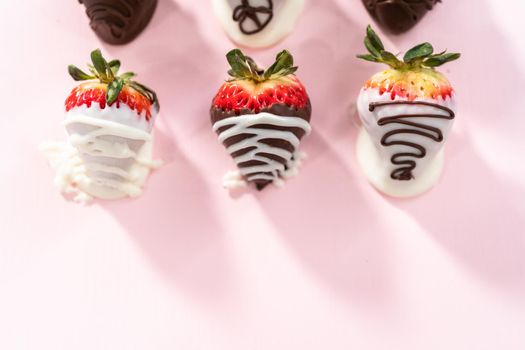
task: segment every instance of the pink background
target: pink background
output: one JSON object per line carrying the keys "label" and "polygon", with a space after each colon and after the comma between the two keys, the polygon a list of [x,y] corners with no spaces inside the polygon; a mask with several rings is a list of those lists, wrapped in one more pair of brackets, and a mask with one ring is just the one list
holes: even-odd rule
{"label": "pink background", "polygon": [[[397,200],[382,197],[367,182],[357,166],[354,151],[356,130],[350,107],[365,79],[381,67],[353,58],[362,51],[363,28],[371,21],[359,0],[309,0],[294,33],[273,49],[251,52],[261,63],[270,64],[276,52],[285,47],[293,52],[314,107],[313,132],[302,144],[309,156],[298,176],[281,189],[229,193],[221,187],[221,177],[233,163],[212,132],[208,114],[210,100],[226,75],[225,52],[233,47],[212,15],[208,1],[162,0],[150,26],[136,41],[122,48],[101,44],[90,30],[83,9],[76,1],[0,1],[2,124],[0,175],[0,349],[151,349],[260,350],[437,349],[525,349],[525,246],[524,85],[523,1],[448,0],[427,15],[417,29],[403,36],[385,36],[385,41],[396,53],[427,39],[438,49],[461,50],[463,58],[443,68],[458,91],[460,110],[447,149],[446,170],[438,187],[417,199]],[[82,207],[62,197],[53,184],[53,173],[36,147],[44,139],[63,139],[63,102],[74,84],[65,71],[69,62],[84,66],[94,47],[101,47],[106,56],[119,58],[161,97],[161,115],[157,125],[157,154],[168,163],[150,177],[143,197]]]}

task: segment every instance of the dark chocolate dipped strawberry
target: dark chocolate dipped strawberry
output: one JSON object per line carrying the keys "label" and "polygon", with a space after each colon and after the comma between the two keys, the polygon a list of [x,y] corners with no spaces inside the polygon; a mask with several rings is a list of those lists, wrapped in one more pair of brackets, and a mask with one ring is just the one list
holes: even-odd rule
{"label": "dark chocolate dipped strawberry", "polygon": [[85,5],[87,14],[90,20],[90,25],[94,32],[104,41],[110,44],[119,45],[128,43],[137,37],[148,24],[152,17],[157,4],[157,0],[79,0],[79,2]]}
{"label": "dark chocolate dipped strawberry", "polygon": [[302,156],[298,150],[301,138],[310,131],[311,104],[305,89],[301,82],[294,74],[297,69],[293,64],[293,57],[286,49],[277,55],[276,60],[268,69],[264,70],[257,66],[253,59],[244,55],[239,49],[233,49],[226,56],[231,68],[227,73],[232,77],[222,85],[212,102],[210,112],[213,129],[219,135],[219,139],[225,146],[237,165],[238,172],[226,174],[224,187],[233,187],[253,182],[259,190],[272,183],[280,186],[285,178],[295,175]]}
{"label": "dark chocolate dipped strawberry", "polygon": [[436,4],[442,0],[363,0],[363,3],[370,14],[379,25],[393,33],[398,34],[407,31],[416,25],[422,17],[436,5]]}

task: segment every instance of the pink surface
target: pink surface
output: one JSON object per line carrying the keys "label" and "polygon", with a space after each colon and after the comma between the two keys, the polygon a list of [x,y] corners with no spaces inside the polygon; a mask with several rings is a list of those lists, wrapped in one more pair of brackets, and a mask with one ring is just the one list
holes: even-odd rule
{"label": "pink surface", "polygon": [[[225,52],[232,47],[214,18],[207,1],[162,0],[150,26],[136,41],[122,48],[104,45],[91,33],[81,6],[75,1],[33,1],[0,1],[2,56],[0,65],[3,131],[0,171],[0,349],[204,349],[208,350],[355,349],[525,349],[525,224],[524,107],[525,83],[522,1],[509,1],[504,8],[499,0],[446,1],[429,14],[415,30],[403,36],[384,38],[395,52],[427,39],[437,47],[463,52],[462,60],[443,67],[459,93],[460,110],[447,149],[446,169],[439,187],[413,200],[394,200],[381,196],[368,185],[356,163],[354,148],[356,132],[350,109],[363,81],[380,67],[353,58],[362,51],[363,30],[370,20],[359,0],[309,1],[294,33],[274,48],[250,53],[267,65],[281,47],[293,51],[313,104],[313,133],[302,144],[309,156],[298,177],[288,182],[285,188],[230,194],[220,186],[223,173],[232,168],[232,162],[212,132],[208,116],[209,102],[226,74]],[[101,47],[106,56],[121,58],[125,68],[138,72],[140,80],[158,91],[162,110],[157,126],[157,153],[168,163],[150,177],[143,197],[82,207],[63,198],[53,184],[53,173],[36,147],[41,140],[66,137],[61,127],[64,99],[74,84],[65,71],[68,63],[83,65],[94,47]]]}

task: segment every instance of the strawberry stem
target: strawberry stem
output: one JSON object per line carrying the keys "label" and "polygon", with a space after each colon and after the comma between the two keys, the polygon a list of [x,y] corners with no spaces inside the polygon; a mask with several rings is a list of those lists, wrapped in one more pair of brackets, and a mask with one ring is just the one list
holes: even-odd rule
{"label": "strawberry stem", "polygon": [[401,70],[404,69],[411,70],[421,68],[433,68],[458,59],[461,55],[458,53],[446,53],[446,51],[437,54],[433,54],[434,49],[431,44],[427,42],[416,45],[405,53],[402,61],[395,55],[390,52],[385,50],[382,41],[369,24],[366,29],[366,35],[364,39],[364,45],[369,53],[365,54],[357,55],[358,58],[373,62],[382,63],[386,64],[395,69]]}
{"label": "strawberry stem", "polygon": [[286,49],[277,54],[275,62],[267,69],[265,70],[259,67],[251,57],[247,56],[239,49],[233,49],[225,55],[231,68],[228,72],[229,75],[235,79],[244,80],[250,80],[259,83],[293,74],[297,71],[298,67],[293,66],[293,57]]}
{"label": "strawberry stem", "polygon": [[149,99],[150,103],[159,107],[157,96],[152,90],[141,84],[132,80],[135,75],[133,72],[126,72],[119,76],[118,72],[122,63],[117,59],[107,62],[99,48],[90,53],[92,64],[88,64],[88,68],[91,73],[91,75],[84,72],[72,64],[68,66],[68,71],[72,78],[76,81],[97,80],[101,83],[107,85],[106,96],[106,100],[109,106],[117,99],[123,87],[128,86],[134,89],[145,97]]}

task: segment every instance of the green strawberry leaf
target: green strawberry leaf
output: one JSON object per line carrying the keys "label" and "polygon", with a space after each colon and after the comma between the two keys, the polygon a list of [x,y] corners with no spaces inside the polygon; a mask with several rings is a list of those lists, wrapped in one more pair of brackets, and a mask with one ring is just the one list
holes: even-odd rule
{"label": "green strawberry leaf", "polygon": [[430,56],[433,52],[433,48],[431,44],[427,42],[417,45],[406,52],[403,58],[404,63],[409,63],[417,59],[425,58],[426,57]]}
{"label": "green strawberry leaf", "polygon": [[439,56],[438,56],[431,57],[423,61],[423,65],[427,67],[437,67],[449,62],[459,59],[461,55],[458,53],[447,53]]}
{"label": "green strawberry leaf", "polygon": [[400,68],[403,66],[403,62],[400,61],[395,55],[390,52],[386,51],[382,51],[384,52],[381,52],[381,62],[385,63],[389,65],[394,68]]}
{"label": "green strawberry leaf", "polygon": [[109,66],[114,76],[117,76],[120,68],[121,64],[120,60],[116,59],[115,59],[108,62],[108,66]]}
{"label": "green strawberry leaf", "polygon": [[428,56],[428,58],[437,57],[435,56],[440,56],[446,53],[446,50],[445,50],[441,52],[436,54],[431,54],[433,55]]}
{"label": "green strawberry leaf", "polygon": [[108,64],[102,55],[100,49],[97,49],[91,52],[91,58],[93,65],[102,81],[106,81],[108,77],[107,73],[108,69]]}
{"label": "green strawberry leaf", "polygon": [[153,90],[146,86],[135,81],[130,81],[127,85],[138,91],[142,95],[147,97],[151,103],[157,106],[157,108],[161,108],[160,107],[156,93]]}
{"label": "green strawberry leaf", "polygon": [[356,55],[356,57],[367,61],[374,62],[380,62],[380,59],[372,55],[368,54],[363,54],[361,55]]}
{"label": "green strawberry leaf", "polygon": [[375,32],[369,24],[366,29],[366,38],[368,38],[370,45],[374,47],[376,51],[380,52],[384,50],[385,49],[383,44],[381,40],[377,34]]}
{"label": "green strawberry leaf", "polygon": [[286,74],[280,74],[287,69],[291,68],[293,65],[293,57],[288,50],[284,50],[280,52],[276,55],[275,62],[266,70],[264,74],[264,78],[268,78],[273,75],[277,74],[282,76]]}
{"label": "green strawberry leaf", "polygon": [[146,90],[142,88],[139,84],[133,81],[131,81],[128,85],[137,91],[141,94],[145,96],[150,96]]}
{"label": "green strawberry leaf", "polygon": [[132,72],[126,72],[122,74],[121,73],[120,78],[125,81],[129,80],[135,76],[136,76],[136,74]]}
{"label": "green strawberry leaf", "polygon": [[234,49],[229,51],[226,56],[227,60],[231,67],[231,70],[228,72],[232,77],[244,79],[250,76],[250,69],[246,61],[246,58],[240,49]]}
{"label": "green strawberry leaf", "polygon": [[117,78],[109,83],[107,88],[106,95],[106,100],[108,105],[111,105],[118,97],[124,85],[122,80]]}
{"label": "green strawberry leaf", "polygon": [[254,60],[250,57],[246,56],[246,62],[250,70],[252,76],[258,79],[264,72],[264,70],[259,67]]}
{"label": "green strawberry leaf", "polygon": [[89,75],[73,65],[69,65],[68,67],[68,71],[72,78],[76,81],[78,81],[91,80],[96,78],[96,76]]}
{"label": "green strawberry leaf", "polygon": [[89,70],[92,74],[93,75],[97,77],[99,79],[100,79],[98,71],[92,66],[94,65],[88,64],[87,65]]}
{"label": "green strawberry leaf", "polygon": [[364,42],[364,44],[366,48],[371,55],[376,57],[380,57],[381,53],[372,43],[369,37],[365,37]]}
{"label": "green strawberry leaf", "polygon": [[460,57],[460,53],[446,53],[446,50],[437,54],[433,54],[434,49],[431,44],[427,42],[417,45],[406,52],[402,61],[393,54],[385,50],[380,38],[368,24],[366,31],[366,35],[364,40],[364,44],[369,54],[360,54],[355,57],[368,61],[383,63],[388,65],[394,69],[405,69],[409,70],[423,67],[432,68],[457,59]]}
{"label": "green strawberry leaf", "polygon": [[[98,79],[103,84],[107,84],[106,97],[107,104],[110,105],[116,101],[124,86],[128,86],[134,89],[146,98],[159,109],[159,104],[157,98],[156,93],[147,87],[135,81],[131,80],[136,74],[132,72],[126,72],[118,77],[118,72],[122,63],[118,59],[114,59],[108,62],[103,57],[99,48],[91,52],[91,58],[92,64],[86,64],[91,74],[91,76],[73,65],[68,66],[68,71],[75,81]],[[249,71],[248,67],[245,62],[247,71]]]}
{"label": "green strawberry leaf", "polygon": [[298,69],[298,67],[296,66],[288,68],[287,68],[280,71],[279,74],[281,76],[286,76],[292,74],[294,74]]}

